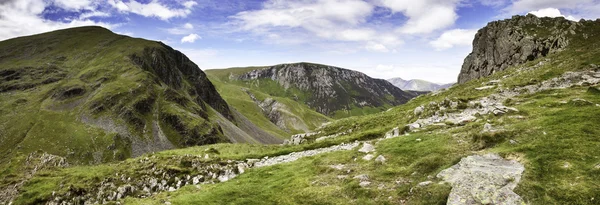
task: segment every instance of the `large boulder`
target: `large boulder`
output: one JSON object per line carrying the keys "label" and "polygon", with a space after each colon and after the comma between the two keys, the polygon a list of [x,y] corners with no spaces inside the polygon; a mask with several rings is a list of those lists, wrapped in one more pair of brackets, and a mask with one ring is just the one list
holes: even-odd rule
{"label": "large boulder", "polygon": [[506,160],[496,154],[488,154],[484,155],[476,155],[463,158],[459,163],[447,169],[440,172],[437,177],[448,183],[453,187],[448,198],[447,204],[452,205],[459,205],[501,204],[505,205],[520,204],[525,204],[520,196],[513,192],[513,190],[519,182],[522,174],[525,169],[523,165],[516,161],[512,161]]}

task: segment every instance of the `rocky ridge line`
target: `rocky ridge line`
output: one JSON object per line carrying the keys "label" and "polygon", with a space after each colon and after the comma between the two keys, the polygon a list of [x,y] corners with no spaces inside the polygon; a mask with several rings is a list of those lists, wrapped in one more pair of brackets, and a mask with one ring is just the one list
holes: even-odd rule
{"label": "rocky ridge line", "polygon": [[560,52],[569,45],[570,37],[577,34],[576,29],[582,25],[581,23],[567,20],[563,18],[539,18],[534,15],[530,14],[526,16],[515,16],[510,19],[492,22],[478,31],[473,42],[473,51],[467,56],[465,60],[458,78],[458,83],[464,83],[471,80],[491,75],[496,72],[502,71],[512,66],[528,62],[555,52]]}

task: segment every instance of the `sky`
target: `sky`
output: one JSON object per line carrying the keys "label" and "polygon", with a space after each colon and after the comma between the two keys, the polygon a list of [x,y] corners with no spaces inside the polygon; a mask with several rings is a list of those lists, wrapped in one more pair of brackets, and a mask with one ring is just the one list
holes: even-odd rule
{"label": "sky", "polygon": [[111,29],[115,33],[163,42],[184,53],[202,69],[272,65],[284,63],[305,62],[320,63],[360,71],[372,77],[386,79],[397,77],[405,79],[421,79],[439,83],[455,82],[464,59],[472,49],[471,45],[476,32],[489,22],[531,13],[541,17],[563,17],[572,20],[600,18],[600,0],[0,0],[0,40],[77,26],[98,25]]}

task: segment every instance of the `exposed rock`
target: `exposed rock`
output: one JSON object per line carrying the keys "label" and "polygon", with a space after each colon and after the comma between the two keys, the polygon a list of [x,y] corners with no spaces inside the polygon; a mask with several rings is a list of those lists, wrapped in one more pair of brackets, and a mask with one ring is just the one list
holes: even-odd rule
{"label": "exposed rock", "polygon": [[285,155],[278,156],[261,160],[261,161],[254,163],[254,167],[260,167],[269,166],[282,163],[291,162],[303,157],[313,156],[319,154],[331,152],[336,151],[349,150],[353,149],[359,145],[359,142],[355,142],[353,143],[336,145],[334,146],[316,149],[312,150],[308,150],[299,152],[295,152]]}
{"label": "exposed rock", "polygon": [[422,127],[421,126],[419,123],[412,123],[407,125],[408,126],[408,130],[411,131],[413,131]]}
{"label": "exposed rock", "polygon": [[304,120],[300,117],[293,113],[285,104],[281,103],[276,100],[272,98],[267,98],[261,101],[256,98],[253,93],[246,89],[243,89],[250,97],[261,109],[265,116],[274,124],[281,129],[289,132],[290,129],[297,130],[309,131],[308,126]]}
{"label": "exposed rock", "polygon": [[523,200],[512,190],[518,185],[525,167],[516,161],[509,161],[504,159],[496,154],[489,154],[481,156],[476,155],[463,158],[459,163],[447,169],[440,172],[437,177],[452,185],[452,189],[446,204],[524,204]]}
{"label": "exposed rock", "polygon": [[421,142],[423,140],[419,138],[415,140],[418,142]]}
{"label": "exposed rock", "polygon": [[494,131],[492,125],[488,123],[485,123],[483,127],[483,132],[492,132]]}
{"label": "exposed rock", "polygon": [[386,158],[382,155],[380,155],[374,160],[377,162],[381,163],[385,163],[386,162]]}
{"label": "exposed rock", "polygon": [[359,186],[364,187],[366,187],[370,185],[372,183],[368,181],[361,181],[359,184]]}
{"label": "exposed rock", "polygon": [[[315,109],[322,114],[329,115],[339,110],[351,110],[352,106],[361,107],[380,107],[386,104],[395,105],[403,104],[417,95],[405,92],[385,80],[371,78],[362,73],[358,72],[331,66],[307,63],[294,63],[292,64],[283,64],[255,70],[233,77],[239,80],[249,81],[254,80],[271,80],[276,82],[285,89],[297,89],[303,92],[308,92],[311,94],[306,100],[306,104],[310,107]],[[332,102],[332,98],[337,100]]]}
{"label": "exposed rock", "polygon": [[416,109],[415,107],[414,114],[415,115],[417,116],[423,113],[424,109],[424,107],[422,106],[418,106]]}
{"label": "exposed rock", "polygon": [[369,153],[375,150],[374,146],[369,143],[365,143],[367,142],[363,143],[363,146],[357,151],[365,153]]}
{"label": "exposed rock", "polygon": [[374,157],[374,155],[370,154],[365,155],[362,159],[368,161],[372,160]]}
{"label": "exposed rock", "polygon": [[496,86],[485,86],[476,88],[474,89],[480,91],[482,90],[485,90],[494,88]]}
{"label": "exposed rock", "polygon": [[[471,80],[491,75],[496,72],[502,71],[509,67],[531,61],[555,52],[559,52],[569,44],[569,32],[564,31],[573,31],[577,28],[579,24],[562,18],[539,18],[530,14],[526,16],[515,16],[511,19],[492,22],[485,27],[478,31],[473,42],[473,52],[467,56],[465,60],[458,78],[458,83],[464,83]],[[547,30],[549,34],[538,33],[539,30]],[[552,26],[541,26],[543,24]]]}
{"label": "exposed rock", "polygon": [[430,181],[426,181],[418,183],[418,186],[422,186],[421,187],[430,185],[434,182]]}
{"label": "exposed rock", "polygon": [[385,134],[385,138],[387,139],[397,137],[400,135],[400,129],[397,127],[394,128],[390,131]]}
{"label": "exposed rock", "polygon": [[341,164],[336,164],[338,165],[332,165],[328,166],[330,167],[337,170],[341,170],[345,168],[345,165]]}

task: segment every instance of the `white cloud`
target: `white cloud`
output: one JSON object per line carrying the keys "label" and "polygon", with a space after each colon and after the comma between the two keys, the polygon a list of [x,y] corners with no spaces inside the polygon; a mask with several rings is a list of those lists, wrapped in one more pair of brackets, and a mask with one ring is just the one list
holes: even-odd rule
{"label": "white cloud", "polygon": [[165,29],[168,33],[176,35],[185,35],[193,33],[194,30],[194,26],[190,23],[186,23],[184,24],[176,27]]}
{"label": "white cloud", "polygon": [[439,51],[448,49],[452,48],[456,46],[469,46],[471,45],[477,30],[454,29],[450,30],[444,32],[440,37],[435,40],[430,42],[430,45]]}
{"label": "white cloud", "polygon": [[54,0],[54,4],[59,7],[68,10],[81,10],[83,9],[92,10],[94,6],[95,8],[94,2],[91,0]]}
{"label": "white cloud", "polygon": [[190,9],[197,5],[198,5],[198,3],[194,1],[187,1],[182,4],[187,8]]}
{"label": "white cloud", "polygon": [[[392,29],[379,28],[366,25],[367,18],[371,16],[375,6],[369,2],[361,0],[308,0],[292,1],[270,0],[263,4],[264,9],[258,10],[241,12],[231,17],[235,20],[235,26],[241,28],[242,31],[251,31],[268,39],[269,43],[274,39],[278,42],[287,43],[305,43],[306,40],[299,40],[297,36],[308,37],[298,33],[305,32],[324,40],[344,42],[356,42],[367,50],[380,52],[385,51],[390,47],[394,47],[399,45],[403,42],[397,36],[393,35]],[[308,36],[310,40],[315,41]]]}
{"label": "white cloud", "polygon": [[378,43],[373,42],[369,42],[365,47],[368,51],[379,52],[389,52],[389,50],[385,45]]}
{"label": "white cloud", "polygon": [[177,17],[185,17],[191,13],[191,10],[197,3],[193,1],[187,1],[182,4],[183,8],[171,8],[158,2],[158,0],[152,0],[146,4],[137,2],[136,0],[132,0],[128,2],[124,2],[121,0],[108,0],[108,3],[115,8],[122,12],[128,13],[129,12],[137,14],[146,17],[157,17],[162,20],[166,20]]}
{"label": "white cloud", "polygon": [[193,43],[197,40],[202,38],[199,35],[195,34],[191,34],[186,36],[181,39],[181,43]]}
{"label": "white cloud", "polygon": [[4,1],[0,6],[0,40],[4,40],[10,38],[20,36],[36,34],[64,28],[84,26],[97,25],[109,28],[114,28],[119,25],[94,21],[87,19],[73,19],[66,22],[43,19],[42,14],[47,6],[51,3],[43,0],[14,0],[12,1]]}
{"label": "white cloud", "polygon": [[529,13],[539,17],[553,17],[551,18],[558,17],[563,17],[569,20],[573,21],[577,21],[577,19],[573,16],[566,16],[561,13],[559,9],[553,8],[544,8],[546,9],[542,9],[535,11],[533,11],[529,12]]}
{"label": "white cloud", "polygon": [[397,13],[399,12],[408,17],[408,21],[397,31],[407,34],[424,34],[452,26],[458,18],[458,16],[455,11],[460,1],[456,0],[378,0],[380,5],[384,7],[389,8],[392,12]]}
{"label": "white cloud", "polygon": [[89,12],[83,13],[79,16],[79,19],[87,19],[93,17],[109,17],[111,16],[110,13],[99,11],[93,11]]}
{"label": "white cloud", "polygon": [[582,5],[587,4],[594,3],[594,0],[517,0],[512,3],[511,10],[515,12],[524,12],[542,9],[547,8],[576,8]]}

